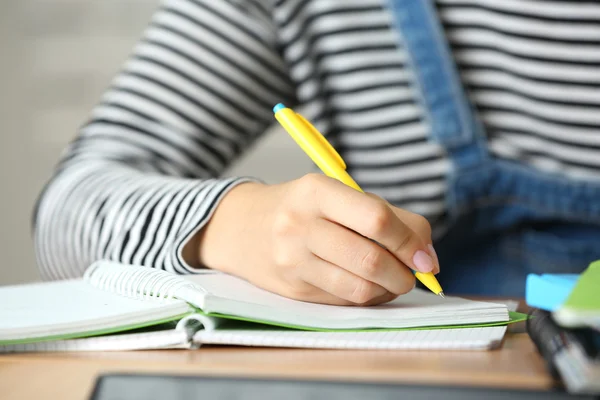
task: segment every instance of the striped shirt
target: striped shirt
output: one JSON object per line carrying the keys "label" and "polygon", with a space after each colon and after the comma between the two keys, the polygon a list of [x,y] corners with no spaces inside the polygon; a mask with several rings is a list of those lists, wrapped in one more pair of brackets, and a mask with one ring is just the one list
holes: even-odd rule
{"label": "striped shirt", "polygon": [[[330,138],[346,160],[351,174],[365,190],[377,193],[395,205],[426,216],[439,236],[444,233],[446,181],[450,165],[442,147],[428,140],[430,128],[420,103],[407,56],[384,0],[164,0],[131,55],[73,141],[65,151],[52,179],[43,191],[34,214],[34,240],[39,265],[45,280],[79,276],[93,260],[104,258],[154,267],[177,273],[194,272],[181,258],[181,246],[206,223],[222,196],[244,179],[219,177],[223,170],[264,132],[273,121],[272,106],[278,102],[303,106],[304,112]],[[491,154],[574,179],[598,179],[600,163],[600,1],[517,0],[435,0],[462,81],[485,126]]]}

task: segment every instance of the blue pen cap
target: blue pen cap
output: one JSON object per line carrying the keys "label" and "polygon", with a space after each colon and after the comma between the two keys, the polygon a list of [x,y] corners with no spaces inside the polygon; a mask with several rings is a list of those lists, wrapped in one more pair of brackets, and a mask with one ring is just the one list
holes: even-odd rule
{"label": "blue pen cap", "polygon": [[284,104],[280,103],[278,103],[273,109],[273,113],[276,113],[281,110],[287,107]]}

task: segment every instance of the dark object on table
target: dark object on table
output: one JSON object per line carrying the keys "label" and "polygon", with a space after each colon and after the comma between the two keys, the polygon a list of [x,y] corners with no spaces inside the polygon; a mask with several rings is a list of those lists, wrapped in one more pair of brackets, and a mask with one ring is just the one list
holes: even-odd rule
{"label": "dark object on table", "polygon": [[[537,391],[455,387],[406,385],[377,383],[308,381],[222,378],[178,376],[130,375],[106,375],[98,379],[91,400],[189,400],[193,399],[214,400],[255,400],[302,400],[306,399],[317,400],[380,400],[403,399],[420,400],[427,399],[460,400],[480,399],[493,400],[526,400],[543,398],[548,400],[573,399],[570,395],[562,391]],[[590,399],[594,397],[576,397],[583,399]]]}
{"label": "dark object on table", "polygon": [[600,334],[592,329],[567,329],[556,324],[552,318],[551,313],[543,310],[533,309],[530,313],[530,317],[527,321],[527,330],[541,355],[546,361],[548,369],[555,379],[561,379],[568,391],[574,393],[600,394]]}

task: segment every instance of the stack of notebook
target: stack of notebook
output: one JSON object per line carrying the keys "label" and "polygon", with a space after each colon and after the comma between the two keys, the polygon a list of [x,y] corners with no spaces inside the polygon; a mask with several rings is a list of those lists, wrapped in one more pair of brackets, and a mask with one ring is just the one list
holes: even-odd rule
{"label": "stack of notebook", "polygon": [[331,306],[291,300],[260,289],[236,277],[211,270],[196,275],[180,276],[149,268],[101,261],[91,265],[81,279],[0,287],[0,352],[53,351],[93,351],[180,348],[192,348],[210,344],[292,347],[380,349],[492,349],[501,342],[508,323],[524,319],[523,315],[509,312],[505,304],[482,302],[450,297],[443,299],[431,293],[417,289],[386,304],[370,307]]}

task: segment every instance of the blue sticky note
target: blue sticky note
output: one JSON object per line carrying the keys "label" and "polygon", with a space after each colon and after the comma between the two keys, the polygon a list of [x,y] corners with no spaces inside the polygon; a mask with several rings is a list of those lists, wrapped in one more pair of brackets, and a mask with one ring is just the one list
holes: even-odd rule
{"label": "blue sticky note", "polygon": [[532,274],[528,274],[526,282],[526,303],[531,307],[537,308],[552,312],[562,305],[576,284],[579,274],[544,274],[540,275]]}

